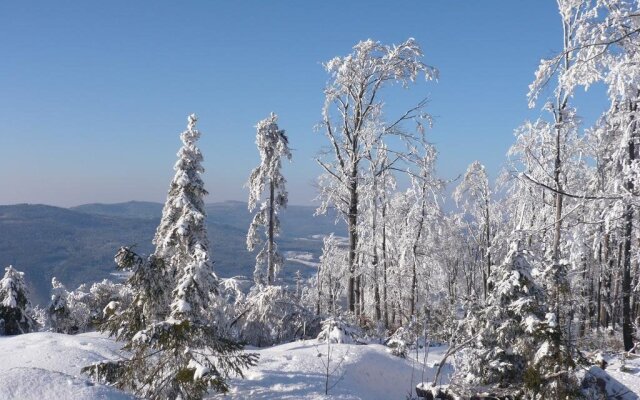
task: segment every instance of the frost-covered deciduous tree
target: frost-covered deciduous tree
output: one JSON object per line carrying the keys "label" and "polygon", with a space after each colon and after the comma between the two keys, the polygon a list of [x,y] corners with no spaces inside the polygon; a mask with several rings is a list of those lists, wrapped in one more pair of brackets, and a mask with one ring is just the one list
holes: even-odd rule
{"label": "frost-covered deciduous tree", "polygon": [[285,287],[277,285],[270,285],[266,286],[254,286],[241,306],[242,310],[234,323],[242,341],[257,346],[269,346],[280,343],[292,341],[303,337],[305,328],[310,326],[314,318],[313,313],[301,304],[293,293]]}
{"label": "frost-covered deciduous tree", "polygon": [[372,40],[359,42],[352,53],[344,57],[337,57],[326,63],[325,67],[331,78],[325,90],[325,101],[322,126],[329,143],[329,149],[317,160],[325,173],[320,179],[320,188],[322,203],[318,211],[323,214],[329,206],[336,208],[347,223],[349,239],[347,297],[350,312],[356,312],[356,276],[358,243],[359,237],[358,226],[360,215],[360,186],[368,144],[384,142],[386,137],[394,135],[406,140],[416,139],[401,129],[402,122],[410,120],[420,121],[428,116],[423,112],[424,101],[409,109],[393,122],[382,123],[381,119],[384,103],[381,92],[386,87],[396,82],[405,87],[422,75],[429,79],[436,78],[437,70],[421,62],[422,52],[414,38],[398,45],[388,46]]}
{"label": "frost-covered deciduous tree", "polygon": [[[556,185],[551,188],[555,193],[556,202],[564,198],[583,198],[594,202],[589,207],[603,206],[606,219],[621,218],[626,223],[614,231],[604,232],[602,246],[606,250],[611,244],[611,240],[619,236],[621,246],[616,257],[622,264],[621,300],[624,344],[627,349],[633,348],[631,308],[632,292],[631,266],[633,262],[634,227],[632,223],[635,207],[638,150],[637,105],[640,96],[638,92],[640,52],[637,45],[640,38],[639,3],[634,0],[569,1],[563,0],[558,2],[564,29],[564,49],[556,56],[542,61],[531,89],[530,97],[533,101],[553,76],[558,76],[557,94],[562,94],[558,99],[569,99],[575,87],[581,86],[587,88],[597,82],[604,82],[607,86],[611,108],[605,113],[606,125],[611,127],[606,135],[612,138],[598,141],[611,151],[610,156],[601,157],[603,149],[593,149],[598,163],[599,173],[617,171],[602,180],[603,174],[595,180],[610,183],[609,188],[603,192],[583,193]],[[603,251],[606,256],[599,258],[612,260],[611,251]],[[562,218],[556,218],[556,231],[561,227]],[[554,254],[559,247],[556,243],[559,237],[556,233],[554,245]],[[556,129],[562,129],[563,125],[556,122]],[[556,207],[557,215],[563,210]],[[564,100],[558,104],[567,104]]]}
{"label": "frost-covered deciduous tree", "polygon": [[344,279],[348,272],[346,267],[347,253],[347,249],[340,242],[338,238],[332,234],[323,238],[323,248],[317,273],[315,285],[316,293],[316,315],[322,315],[337,316],[342,310],[340,300],[346,289]]}
{"label": "frost-covered deciduous tree", "polygon": [[427,266],[434,268],[435,264],[430,258],[434,253],[435,248],[429,246],[435,243],[439,222],[441,218],[440,199],[443,183],[435,174],[435,165],[437,154],[434,146],[424,143],[422,152],[415,148],[410,151],[409,155],[413,165],[413,170],[410,170],[411,186],[404,194],[405,198],[401,213],[403,221],[403,232],[399,239],[398,247],[400,254],[398,265],[404,276],[410,277],[408,300],[409,306],[407,317],[408,321],[418,314],[420,287],[427,288],[429,284],[431,272]]}
{"label": "frost-covered deciduous tree", "polygon": [[[247,185],[249,192],[248,209],[253,212],[267,187],[266,199],[262,204],[251,222],[247,236],[247,250],[252,251],[258,246],[263,245],[256,257],[254,276],[255,283],[272,285],[275,281],[276,274],[282,266],[284,259],[277,249],[275,238],[279,234],[280,224],[278,216],[280,209],[286,207],[288,200],[288,196],[285,186],[286,181],[281,171],[283,157],[291,160],[291,153],[285,131],[280,129],[277,124],[277,115],[272,113],[268,118],[260,121],[257,125],[256,143],[261,159],[260,165],[251,172]],[[262,225],[265,229],[266,240],[260,240],[258,230]]]}
{"label": "frost-covered deciduous tree", "polygon": [[484,165],[475,160],[468,168],[461,182],[456,188],[453,196],[456,202],[462,209],[465,213],[473,219],[473,228],[468,232],[476,242],[485,261],[485,267],[482,271],[483,288],[484,298],[486,299],[489,291],[488,284],[488,278],[491,273],[491,250],[493,237],[495,234],[494,229],[496,217],[494,213],[493,201],[492,197],[493,193],[491,189]]}
{"label": "frost-covered deciduous tree", "polygon": [[[588,2],[564,0],[558,1],[563,31],[561,56],[550,60],[542,60],[532,83],[528,95],[530,108],[534,107],[539,96],[550,80],[556,78],[557,82],[553,91],[553,99],[544,105],[544,109],[550,113],[552,121],[546,124],[542,123],[534,125],[542,130],[532,130],[534,139],[537,134],[550,136],[545,148],[541,148],[544,157],[537,161],[543,171],[551,182],[544,183],[525,175],[530,181],[547,189],[545,196],[551,195],[553,206],[553,239],[549,248],[546,272],[549,285],[548,290],[561,325],[566,319],[564,314],[560,312],[561,297],[568,292],[567,263],[563,257],[561,245],[565,212],[567,206],[565,192],[570,191],[568,186],[576,183],[569,180],[571,159],[575,152],[569,151],[575,147],[577,127],[579,123],[576,110],[571,107],[570,101],[578,84],[574,79],[567,79],[580,61],[579,47],[586,22],[590,16],[590,11],[587,6]],[[545,162],[552,159],[551,166]]]}
{"label": "frost-covered deciduous tree", "polygon": [[115,256],[119,267],[131,270],[132,274],[128,282],[135,294],[133,306],[123,310],[117,310],[104,325],[116,338],[123,341],[130,357],[119,361],[99,363],[85,368],[88,373],[144,398],[160,399],[169,398],[200,399],[211,389],[222,392],[228,389],[226,381],[231,374],[242,375],[243,369],[255,364],[257,355],[242,352],[242,345],[224,336],[223,300],[218,296],[218,280],[213,271],[205,222],[204,197],[207,193],[200,175],[204,171],[201,165],[202,155],[195,144],[201,133],[195,129],[197,118],[193,114],[188,117],[188,128],[181,135],[183,145],[178,154],[179,159],[175,166],[176,174],[171,183],[161,222],[155,237],[156,252],[146,260],[125,247]]}
{"label": "frost-covered deciduous tree", "polygon": [[31,315],[31,305],[28,296],[28,290],[24,278],[24,273],[16,270],[13,266],[6,267],[4,277],[0,280],[0,335],[14,335],[32,332],[37,326],[37,324]]}
{"label": "frost-covered deciduous tree", "polygon": [[[386,229],[387,219],[388,200],[391,192],[395,187],[396,180],[390,168],[392,161],[389,157],[386,145],[383,144],[374,148],[370,148],[367,155],[368,167],[361,186],[362,218],[360,222],[362,234],[359,251],[363,260],[363,270],[358,277],[356,286],[359,292],[363,295],[365,288],[360,288],[361,275],[369,277],[372,286],[374,307],[374,316],[376,321],[380,321],[384,318],[384,325],[388,326],[387,283],[387,271],[388,263],[386,249],[387,233]],[[364,308],[364,301],[358,300],[359,307]]]}

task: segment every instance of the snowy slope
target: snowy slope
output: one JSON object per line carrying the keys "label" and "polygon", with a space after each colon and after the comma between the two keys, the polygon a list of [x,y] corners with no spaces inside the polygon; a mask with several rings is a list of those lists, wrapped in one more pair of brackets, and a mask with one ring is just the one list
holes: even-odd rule
{"label": "snowy slope", "polygon": [[128,399],[133,398],[114,388],[92,383],[87,377],[80,374],[80,369],[90,363],[116,357],[119,344],[96,333],[80,334],[76,336],[44,332],[12,336],[0,336],[0,399],[40,400],[53,399],[59,400],[68,399],[80,400],[85,399]]}
{"label": "snowy slope", "polygon": [[[92,383],[87,377],[80,374],[80,368],[96,361],[117,358],[120,345],[98,333],[71,335],[42,332],[0,338],[0,399],[40,400],[53,399],[127,399],[132,398],[113,388]],[[224,395],[211,395],[217,399],[302,399],[326,398],[324,394],[325,373],[317,352],[326,355],[326,344],[319,345],[316,341],[301,341],[263,349],[249,350],[260,354],[261,358],[258,365],[246,372],[246,379],[235,378],[231,382],[231,393]],[[367,345],[333,344],[332,351],[331,371],[341,362],[340,366],[331,377],[330,385],[335,385],[329,392],[329,398],[340,399],[403,399],[411,387],[412,361],[390,355],[383,345]],[[444,348],[431,349],[429,365],[440,358]],[[420,371],[416,364],[414,383],[419,379]],[[433,368],[428,368],[424,377],[433,377]]]}
{"label": "snowy slope", "polygon": [[[402,359],[389,354],[385,346],[373,344],[368,345],[332,344],[333,359],[330,364],[331,371],[343,360],[341,364],[331,378],[329,396],[324,395],[326,374],[319,353],[326,357],[327,345],[310,340],[291,343],[264,349],[252,350],[260,354],[258,366],[247,372],[244,380],[234,379],[231,383],[231,392],[226,395],[213,396],[213,398],[250,399],[364,399],[372,400],[404,399],[421,378],[421,368],[416,364],[413,370],[414,377],[412,382],[412,360]],[[431,348],[427,364],[431,365],[440,360],[446,348]],[[436,370],[432,367],[425,370],[425,380],[431,380]],[[451,369],[444,368],[444,376]]]}
{"label": "snowy slope", "polygon": [[640,399],[640,358],[634,357],[626,362],[626,368],[621,368],[620,359],[616,357],[608,360],[609,365],[606,369],[606,373],[593,366],[588,373],[603,378],[607,385],[609,395],[611,399],[635,400]]}
{"label": "snowy slope", "polygon": [[[384,346],[375,344],[363,345],[342,344],[332,345],[331,371],[337,368],[330,378],[329,396],[324,396],[325,380],[324,366],[318,354],[326,356],[327,346],[314,340],[295,342],[268,348],[247,350],[261,354],[258,366],[247,371],[245,379],[235,378],[230,381],[231,392],[225,395],[211,395],[209,399],[365,399],[370,400],[405,399],[410,390],[423,379],[420,365],[411,359],[403,359],[390,355]],[[96,361],[117,358],[120,346],[112,340],[98,333],[88,333],[75,336],[43,332],[7,337],[0,336],[0,399],[40,400],[87,399],[131,399],[127,394],[110,387],[92,383],[87,377],[80,374],[81,367]],[[637,399],[640,392],[640,358],[633,358],[627,361],[625,372],[620,371],[619,361],[611,358],[606,373],[595,369],[591,373],[604,377],[613,399],[629,400]],[[445,347],[431,348],[423,380],[431,382],[437,365],[445,351]],[[443,369],[441,383],[446,383],[451,372],[451,367],[447,365]]]}

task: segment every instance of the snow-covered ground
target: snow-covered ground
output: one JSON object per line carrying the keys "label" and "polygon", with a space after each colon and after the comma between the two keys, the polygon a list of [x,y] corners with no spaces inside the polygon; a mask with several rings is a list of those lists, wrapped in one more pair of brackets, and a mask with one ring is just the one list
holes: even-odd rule
{"label": "snow-covered ground", "polygon": [[[404,359],[391,355],[385,346],[376,344],[363,345],[347,344],[331,344],[332,355],[329,369],[336,372],[330,375],[329,396],[325,396],[326,370],[322,360],[326,362],[327,344],[320,344],[315,340],[306,340],[263,349],[251,350],[260,354],[259,365],[246,373],[245,379],[234,379],[231,383],[231,393],[216,396],[212,398],[253,399],[365,399],[371,400],[404,399],[422,378],[421,366],[410,359]],[[424,378],[430,381],[435,373],[434,363],[440,360],[447,348],[439,347],[431,349]],[[451,369],[444,367],[445,378]]]}
{"label": "snow-covered ground", "polygon": [[[90,379],[80,373],[82,367],[97,361],[117,358],[120,346],[112,340],[98,333],[71,335],[43,332],[0,338],[0,399],[40,400],[53,399],[127,399],[131,398],[122,392],[110,387],[93,383]],[[247,350],[260,353],[259,364],[246,372],[245,379],[236,378],[231,381],[231,392],[226,395],[212,395],[212,398],[253,399],[279,399],[324,398],[325,370],[318,353],[326,357],[327,345],[308,340],[261,349]],[[329,399],[404,399],[412,386],[412,365],[413,369],[413,386],[420,379],[421,371],[417,363],[390,355],[384,346],[375,344],[366,345],[332,344],[331,371],[337,368],[330,377]],[[439,359],[445,348],[431,348],[430,364]],[[425,372],[425,377],[432,378],[434,369],[429,367]]]}
{"label": "snow-covered ground", "polygon": [[[326,373],[323,359],[326,363],[327,345],[313,340],[307,340],[267,348],[247,350],[261,354],[258,365],[246,372],[245,379],[235,378],[230,381],[231,392],[225,395],[210,395],[212,399],[394,399],[404,399],[422,378],[423,374],[420,363],[414,361],[415,353],[405,360],[389,354],[386,347],[378,345],[333,344],[330,366],[329,396],[324,396]],[[131,399],[128,395],[111,387],[95,384],[79,372],[82,367],[94,362],[118,357],[119,344],[99,333],[68,335],[42,332],[0,338],[0,399],[40,400],[87,399]],[[618,396],[610,398],[626,400],[637,399],[640,392],[640,358],[630,358],[623,373],[618,359],[611,359],[605,374],[594,368],[592,373],[602,377]],[[431,347],[423,380],[431,381],[446,347]],[[443,384],[447,381],[452,368],[446,364],[442,371]],[[422,361],[423,354],[417,356]]]}
{"label": "snow-covered ground", "polygon": [[600,377],[607,383],[609,395],[611,399],[635,400],[640,399],[640,358],[633,356],[633,358],[626,361],[625,367],[621,369],[621,363],[619,358],[613,358],[607,357],[609,364],[604,374],[599,368],[592,367],[587,373]]}
{"label": "snow-covered ground", "polygon": [[14,336],[0,336],[0,399],[32,400],[46,400],[50,399],[61,400],[71,399],[75,400],[90,399],[131,399],[132,397],[111,387],[95,384],[87,377],[80,373],[81,368],[94,362],[117,357],[117,352],[120,346],[113,341],[97,333],[88,333],[71,335],[41,332]]}

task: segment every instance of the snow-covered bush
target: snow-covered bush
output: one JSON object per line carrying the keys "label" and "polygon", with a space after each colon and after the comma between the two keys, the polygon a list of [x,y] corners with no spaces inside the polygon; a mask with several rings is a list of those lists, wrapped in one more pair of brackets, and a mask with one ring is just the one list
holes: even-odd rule
{"label": "snow-covered bush", "polygon": [[52,281],[52,291],[51,300],[46,311],[46,324],[52,331],[60,333],[75,334],[94,329],[105,320],[104,311],[107,306],[111,308],[127,308],[131,302],[132,295],[130,289],[122,284],[115,283],[107,279],[93,284],[89,289],[85,283],[72,291],[67,291],[64,285],[54,277]]}
{"label": "snow-covered bush", "polygon": [[416,334],[409,329],[403,327],[399,327],[389,338],[385,343],[387,347],[389,347],[391,354],[399,357],[406,358],[408,350],[411,345],[415,343],[416,338]]}
{"label": "snow-covered bush", "polygon": [[304,336],[306,328],[311,328],[315,318],[312,313],[301,305],[294,294],[285,287],[279,286],[269,286],[259,285],[252,288],[243,304],[238,306],[239,314],[234,324],[239,332],[240,339],[255,346],[268,346],[279,343],[288,342]]}
{"label": "snow-covered bush", "polygon": [[242,305],[246,298],[245,290],[247,290],[242,286],[249,286],[248,280],[242,281],[241,277],[234,277],[230,278],[222,279],[221,278],[219,287],[220,293],[225,299],[227,303],[238,307]]}
{"label": "snow-covered bush", "polygon": [[52,280],[52,291],[50,303],[47,309],[48,315],[48,325],[51,330],[58,333],[74,334],[86,331],[90,323],[90,310],[86,303],[86,293],[82,292],[82,286],[79,290],[72,292],[67,291],[64,285],[54,277]]}
{"label": "snow-covered bush", "polygon": [[126,308],[132,303],[133,293],[130,287],[121,283],[115,283],[105,278],[103,281],[92,284],[87,299],[91,314],[92,325],[95,326],[103,322],[108,317],[104,314],[107,309],[112,311],[118,308]]}
{"label": "snow-covered bush", "polygon": [[39,305],[37,305],[32,308],[30,315],[31,314],[33,318],[36,323],[39,330],[46,328],[48,324],[48,311],[46,308]]}
{"label": "snow-covered bush", "polygon": [[320,342],[343,343],[361,343],[361,339],[363,335],[361,329],[354,325],[349,323],[344,319],[340,317],[332,317],[322,321],[322,329],[316,339]]}
{"label": "snow-covered bush", "polygon": [[13,335],[31,332],[36,329],[37,324],[31,315],[31,307],[28,295],[28,291],[24,279],[24,273],[16,270],[12,265],[5,269],[4,277],[0,281],[0,335]]}

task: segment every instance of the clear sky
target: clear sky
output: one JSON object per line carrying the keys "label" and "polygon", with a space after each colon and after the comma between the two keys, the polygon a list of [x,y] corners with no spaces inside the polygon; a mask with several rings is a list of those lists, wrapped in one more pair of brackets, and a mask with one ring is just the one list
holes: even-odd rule
{"label": "clear sky", "polygon": [[[555,0],[429,1],[135,1],[111,0],[99,2],[80,1],[0,2],[0,204],[39,203],[68,206],[92,202],[116,202],[132,200],[164,201],[188,113],[197,112],[203,137],[199,143],[205,158],[205,184],[211,194],[207,201],[247,199],[243,183],[259,159],[254,143],[256,122],[273,111],[280,115],[280,126],[288,132],[294,152],[293,164],[285,166],[291,204],[310,204],[316,194],[312,184],[320,171],[313,159],[326,140],[314,127],[320,120],[324,86],[328,78],[321,64],[337,55],[347,55],[356,42],[369,38],[393,44],[414,36],[422,46],[426,62],[440,69],[439,82],[420,82],[406,91],[391,91],[385,99],[393,111],[426,96],[430,98],[429,110],[436,118],[430,137],[440,152],[438,167],[441,177],[450,178],[462,173],[470,162],[479,159],[496,175],[512,142],[514,128],[541,113],[527,109],[526,92],[540,58],[553,54],[561,45],[561,30]],[[602,105],[586,96],[578,111],[592,121]]]}

